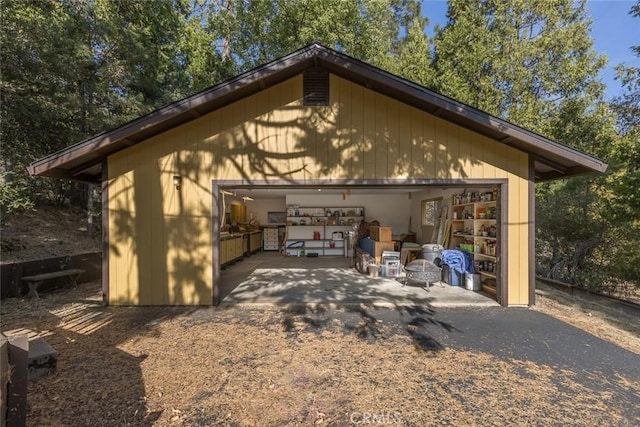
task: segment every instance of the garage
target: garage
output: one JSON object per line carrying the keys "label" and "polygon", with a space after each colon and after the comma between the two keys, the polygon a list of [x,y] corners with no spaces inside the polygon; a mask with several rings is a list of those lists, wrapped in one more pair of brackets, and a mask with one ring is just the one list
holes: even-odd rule
{"label": "garage", "polygon": [[[606,165],[600,160],[443,96],[336,51],[314,44],[97,136],[30,164],[30,174],[91,182],[102,186],[103,290],[106,305],[210,305],[220,302],[221,270],[234,255],[229,249],[229,223],[259,223],[260,237],[248,235],[237,244],[240,252],[253,252],[251,242],[264,241],[264,232],[274,228],[290,259],[298,258],[299,250],[340,258],[339,229],[329,228],[376,220],[394,236],[411,235],[420,244],[434,241],[422,219],[425,203],[440,201],[439,216],[446,210],[441,237],[446,248],[461,248],[474,256],[494,299],[504,306],[527,306],[534,303],[535,182],[606,170]],[[284,236],[279,229],[284,211]]]}
{"label": "garage", "polygon": [[[220,267],[221,294],[213,293],[216,303],[221,302],[233,289],[228,286],[242,284],[244,280],[234,280],[223,273],[230,271],[250,272],[251,267],[235,265],[251,259],[251,265],[260,260],[258,270],[274,277],[271,266],[296,264],[297,270],[287,273],[293,276],[298,270],[302,275],[297,281],[305,281],[306,269],[316,269],[314,273],[321,276],[326,268],[350,268],[367,275],[367,267],[357,263],[364,256],[380,270],[379,277],[395,278],[386,291],[395,295],[394,288],[399,288],[398,282],[431,290],[441,279],[441,272],[433,263],[426,282],[406,277],[404,269],[412,260],[423,258],[423,245],[433,243],[445,248],[467,250],[474,265],[478,284],[483,282],[484,289],[479,285],[474,289],[499,302],[503,295],[498,286],[498,227],[499,221],[497,196],[499,185],[489,186],[444,187],[436,185],[394,185],[388,182],[383,186],[370,184],[364,185],[303,187],[271,186],[228,187],[219,190],[221,195],[220,244],[217,256]],[[275,303],[292,302],[289,298],[264,298],[269,293],[264,289],[260,295],[253,295],[251,302],[268,300]],[[445,284],[464,287],[465,276],[447,274]],[[342,270],[344,284],[361,282],[361,277],[350,277],[352,272]],[[402,267],[386,272],[382,254],[386,254],[386,262],[395,265],[398,259]],[[381,294],[378,300],[362,299],[367,302],[391,302]],[[262,237],[262,244],[248,242],[253,236]],[[352,289],[361,294],[372,294],[371,289]],[[229,255],[235,245],[243,245],[241,249]],[[369,285],[381,285],[381,279],[374,279]],[[381,224],[373,232],[369,229],[371,224]],[[261,280],[253,277],[248,280],[254,284]],[[349,302],[360,302],[361,298],[350,298]],[[256,256],[271,251],[270,257]],[[470,218],[480,210],[479,219]],[[275,254],[283,258],[293,257],[298,259],[281,260]],[[269,286],[270,281],[263,281],[262,287]],[[399,290],[401,297],[409,290]],[[233,298],[238,299],[238,291],[234,291]],[[297,284],[288,283],[289,290]],[[312,293],[300,291],[301,296]]]}

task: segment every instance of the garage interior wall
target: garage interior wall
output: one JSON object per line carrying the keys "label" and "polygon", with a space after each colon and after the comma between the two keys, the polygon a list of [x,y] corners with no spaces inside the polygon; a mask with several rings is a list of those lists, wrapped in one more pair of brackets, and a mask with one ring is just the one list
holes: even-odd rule
{"label": "garage interior wall", "polygon": [[399,234],[408,231],[409,225],[409,217],[411,214],[411,200],[409,200],[407,193],[401,194],[381,194],[374,195],[364,195],[354,194],[346,196],[344,201],[341,195],[322,195],[316,194],[287,196],[286,199],[287,204],[296,204],[300,206],[317,207],[366,207],[365,212],[365,220],[369,222],[375,220],[380,221],[381,225],[393,228],[393,232]]}
{"label": "garage interior wall", "polygon": [[[216,180],[277,180],[303,184],[308,180],[334,180],[345,179],[368,180],[425,178],[451,181],[473,179],[507,179],[508,185],[508,241],[504,249],[509,251],[507,286],[509,305],[528,305],[529,254],[528,249],[528,192],[529,160],[527,154],[331,74],[329,107],[305,107],[302,102],[302,76],[295,77],[114,154],[108,158],[109,190],[109,303],[139,305],[211,305],[213,289],[212,260],[212,207],[211,181]],[[410,212],[419,212],[419,197],[407,205]],[[175,175],[183,177],[181,187],[175,187],[172,180]]]}

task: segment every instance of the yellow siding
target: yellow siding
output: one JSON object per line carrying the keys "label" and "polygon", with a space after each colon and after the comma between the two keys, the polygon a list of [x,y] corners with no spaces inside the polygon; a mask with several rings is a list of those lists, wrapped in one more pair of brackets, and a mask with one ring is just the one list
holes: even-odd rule
{"label": "yellow siding", "polygon": [[[300,75],[109,157],[110,299],[111,304],[211,304],[213,288],[211,250],[212,180],[246,179],[267,180],[347,179],[424,178],[459,179],[508,179],[508,184],[508,261],[508,304],[528,304],[528,160],[526,154],[335,76],[331,77],[331,105],[326,107],[303,107],[302,102],[302,79]],[[182,189],[173,188],[172,175],[182,175]]]}
{"label": "yellow siding", "polygon": [[[371,107],[375,101],[370,90],[362,89],[362,101],[361,105],[363,118],[363,129],[360,130],[363,136],[362,145],[362,162],[360,162],[363,179],[371,179],[375,178],[376,168],[376,148],[373,143],[377,140],[377,133],[378,129],[375,125],[377,116],[376,109]],[[356,170],[354,170],[353,178],[357,178]]]}

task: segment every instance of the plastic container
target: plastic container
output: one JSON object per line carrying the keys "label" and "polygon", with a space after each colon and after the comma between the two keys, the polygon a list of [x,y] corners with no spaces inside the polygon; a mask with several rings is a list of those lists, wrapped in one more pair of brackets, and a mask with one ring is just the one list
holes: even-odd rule
{"label": "plastic container", "polygon": [[379,265],[375,264],[369,264],[368,267],[368,273],[370,277],[378,277],[379,275]]}
{"label": "plastic container", "polygon": [[385,261],[384,276],[387,277],[398,277],[400,273],[400,261],[398,260],[387,260],[389,261]]}

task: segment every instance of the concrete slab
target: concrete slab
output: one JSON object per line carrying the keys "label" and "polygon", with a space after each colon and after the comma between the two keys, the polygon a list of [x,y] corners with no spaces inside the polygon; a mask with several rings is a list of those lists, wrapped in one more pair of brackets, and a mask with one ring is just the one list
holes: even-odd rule
{"label": "concrete slab", "polygon": [[329,257],[307,258],[289,257],[273,252],[262,252],[222,271],[221,279],[222,305],[255,304],[328,304],[341,305],[362,304],[393,307],[400,306],[426,305],[436,307],[451,307],[474,306],[479,307],[500,306],[496,301],[484,293],[470,291],[461,287],[433,284],[427,288],[405,283],[402,279],[379,277],[372,277],[360,273],[350,266],[350,259],[339,257]]}

